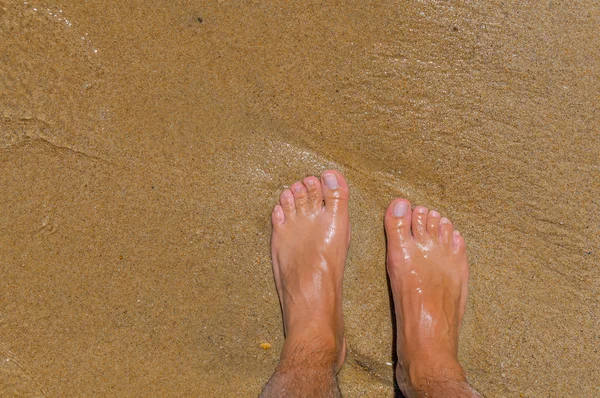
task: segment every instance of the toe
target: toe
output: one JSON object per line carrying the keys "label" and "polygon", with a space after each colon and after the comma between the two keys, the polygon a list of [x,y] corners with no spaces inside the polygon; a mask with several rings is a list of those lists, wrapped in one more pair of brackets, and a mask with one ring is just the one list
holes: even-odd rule
{"label": "toe", "polygon": [[280,203],[284,213],[286,220],[294,218],[296,213],[295,206],[294,197],[292,193],[289,189],[285,189],[280,196]]}
{"label": "toe", "polygon": [[428,213],[428,209],[422,206],[418,206],[413,210],[412,219],[412,233],[414,237],[417,242],[423,243],[427,241],[427,233],[426,229]]}
{"label": "toe", "polygon": [[306,187],[300,182],[296,182],[291,186],[291,190],[293,194],[295,203],[296,210],[297,214],[306,214],[308,202],[308,198],[307,191]]}
{"label": "toe", "polygon": [[440,213],[434,210],[431,210],[428,215],[427,224],[427,232],[430,238],[433,239],[437,240],[437,239],[439,232],[439,226],[441,217]]}
{"label": "toe", "polygon": [[390,237],[399,236],[401,241],[405,241],[411,238],[411,205],[409,201],[405,199],[400,198],[392,201],[388,207],[385,216],[385,221],[386,233],[389,239]]}
{"label": "toe", "polygon": [[455,230],[453,233],[452,246],[454,250],[455,253],[465,252],[465,244],[464,239],[458,230]]}
{"label": "toe", "polygon": [[343,175],[339,171],[333,170],[328,170],[323,173],[321,177],[324,200],[325,200],[325,208],[329,211],[334,213],[343,212],[347,212],[348,207],[349,189],[346,181]]}
{"label": "toe", "polygon": [[284,212],[283,209],[281,205],[276,205],[273,210],[272,215],[272,222],[273,226],[276,230],[282,226],[285,220]]}
{"label": "toe", "polygon": [[440,240],[445,246],[451,247],[453,239],[453,228],[452,224],[448,218],[442,217],[440,221],[439,234]]}
{"label": "toe", "polygon": [[321,185],[319,179],[313,176],[304,179],[304,185],[306,186],[308,194],[308,209],[314,210],[321,209],[323,205],[323,195]]}

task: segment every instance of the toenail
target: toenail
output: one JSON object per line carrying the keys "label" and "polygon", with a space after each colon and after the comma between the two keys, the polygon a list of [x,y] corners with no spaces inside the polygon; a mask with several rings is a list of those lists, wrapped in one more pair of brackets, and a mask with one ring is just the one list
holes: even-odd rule
{"label": "toenail", "polygon": [[299,185],[295,185],[293,188],[294,192],[299,193],[302,191],[302,187]]}
{"label": "toenail", "polygon": [[399,202],[395,204],[393,209],[393,213],[395,217],[402,217],[406,214],[407,210],[407,204],[404,202]]}
{"label": "toenail", "polygon": [[457,237],[459,237],[460,236],[460,232],[457,230],[454,231],[454,236]]}
{"label": "toenail", "polygon": [[427,213],[426,212],[426,208],[422,207],[421,207],[417,209],[417,212],[421,214]]}
{"label": "toenail", "polygon": [[308,186],[313,186],[315,183],[315,181],[311,178],[312,179],[308,179],[307,178],[306,183]]}
{"label": "toenail", "polygon": [[327,174],[324,176],[325,184],[328,189],[332,190],[337,189],[339,185],[337,177],[335,174]]}
{"label": "toenail", "polygon": [[436,218],[440,216],[440,213],[436,212],[438,211],[433,210],[428,214],[432,217]]}
{"label": "toenail", "polygon": [[445,218],[447,217],[442,217],[441,221],[439,222],[442,224],[448,224],[450,223],[449,219]]}

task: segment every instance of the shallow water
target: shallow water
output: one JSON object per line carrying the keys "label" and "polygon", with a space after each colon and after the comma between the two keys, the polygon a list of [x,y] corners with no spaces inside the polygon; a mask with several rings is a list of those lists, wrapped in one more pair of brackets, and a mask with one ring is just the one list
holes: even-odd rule
{"label": "shallow water", "polygon": [[101,395],[256,396],[276,365],[283,333],[269,259],[270,211],[282,187],[333,166],[345,172],[351,185],[353,239],[345,281],[346,332],[350,351],[340,378],[344,396],[392,396],[392,330],[384,263],[383,211],[391,198],[401,195],[448,215],[466,238],[472,273],[468,309],[462,331],[460,357],[474,386],[487,396],[599,396],[599,306],[600,88],[600,7],[593,1],[508,5],[496,0],[483,4],[430,1],[327,4],[305,1],[289,2],[179,1],[0,1],[0,304],[0,395],[44,396]]}

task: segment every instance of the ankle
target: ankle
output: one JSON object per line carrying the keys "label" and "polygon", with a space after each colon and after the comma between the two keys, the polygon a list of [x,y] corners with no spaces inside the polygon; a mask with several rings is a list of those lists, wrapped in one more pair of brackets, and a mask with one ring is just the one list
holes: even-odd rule
{"label": "ankle", "polygon": [[300,365],[306,368],[334,369],[336,367],[338,352],[334,336],[312,333],[297,334],[298,333],[286,337],[281,354],[280,365],[284,367],[296,367]]}
{"label": "ankle", "polygon": [[450,383],[459,383],[466,382],[466,376],[462,367],[454,355],[447,355],[428,356],[423,356],[415,360],[403,363],[398,362],[397,375],[398,383],[410,391],[424,391],[429,389],[435,390],[436,386],[444,385]]}
{"label": "ankle", "polygon": [[336,350],[340,342],[338,341],[339,337],[338,328],[328,319],[303,319],[292,322],[287,322],[285,344],[293,345],[300,344],[307,347],[318,346],[322,349],[329,350]]}

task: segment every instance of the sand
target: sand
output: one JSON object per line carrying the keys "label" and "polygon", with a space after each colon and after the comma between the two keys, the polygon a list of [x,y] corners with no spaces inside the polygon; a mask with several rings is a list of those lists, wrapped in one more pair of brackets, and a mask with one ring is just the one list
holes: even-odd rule
{"label": "sand", "polygon": [[345,313],[349,355],[339,380],[345,397],[393,396],[392,328],[384,261],[383,211],[392,197],[403,196],[448,215],[466,238],[471,267],[470,298],[461,337],[460,358],[474,387],[488,397],[600,396],[600,273],[598,269],[600,249],[600,9],[596,1],[515,3],[418,1],[346,2],[139,1],[0,0],[0,396],[256,396],[276,365],[283,337],[279,306],[269,263],[270,212],[282,187],[333,166],[346,174],[351,187],[352,240],[345,281]]}

